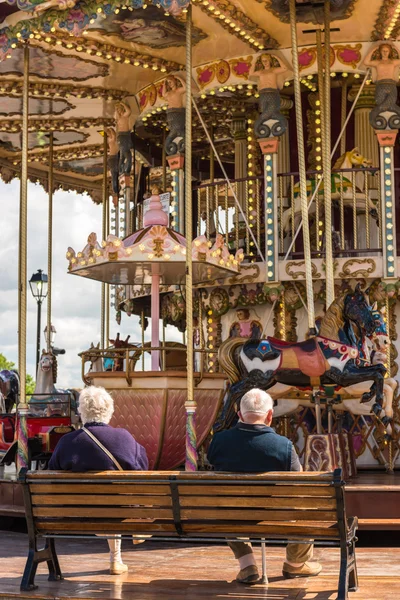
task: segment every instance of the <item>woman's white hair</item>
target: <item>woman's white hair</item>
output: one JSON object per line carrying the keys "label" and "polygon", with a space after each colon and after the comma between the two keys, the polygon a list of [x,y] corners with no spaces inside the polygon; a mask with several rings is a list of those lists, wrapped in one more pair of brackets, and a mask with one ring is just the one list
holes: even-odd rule
{"label": "woman's white hair", "polygon": [[240,411],[242,415],[249,413],[264,415],[266,415],[269,411],[273,409],[273,401],[270,395],[264,391],[258,388],[254,388],[245,394],[242,398],[240,402]]}
{"label": "woman's white hair", "polygon": [[102,387],[90,386],[81,391],[79,398],[79,411],[83,424],[92,422],[109,423],[114,411],[114,406],[113,399],[109,393]]}

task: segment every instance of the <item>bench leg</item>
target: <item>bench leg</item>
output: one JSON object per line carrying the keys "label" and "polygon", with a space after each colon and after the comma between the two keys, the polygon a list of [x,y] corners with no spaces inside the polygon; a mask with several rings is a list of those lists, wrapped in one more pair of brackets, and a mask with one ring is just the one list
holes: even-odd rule
{"label": "bench leg", "polygon": [[49,571],[49,575],[48,580],[53,581],[62,580],[63,578],[62,573],[60,568],[56,551],[55,546],[55,540],[52,538],[46,540],[46,546],[45,548],[49,550],[51,556],[50,560],[47,560],[47,563]]}
{"label": "bench leg", "polygon": [[30,544],[27,561],[21,583],[20,587],[21,591],[28,591],[38,589],[34,582],[38,564],[43,562],[47,562],[49,573],[49,581],[59,580],[62,579],[62,574],[60,569],[53,539],[48,539],[44,549],[40,550],[37,549],[36,539],[34,544]]}
{"label": "bench leg", "polygon": [[341,551],[340,568],[338,592],[337,600],[348,600],[348,591],[356,591],[358,588],[358,582],[356,562],[355,551],[355,540],[354,540],[348,544],[341,542]]}
{"label": "bench leg", "polygon": [[261,538],[261,544],[262,564],[262,575],[260,583],[267,584],[268,584],[268,579],[266,569],[266,549],[265,538]]}

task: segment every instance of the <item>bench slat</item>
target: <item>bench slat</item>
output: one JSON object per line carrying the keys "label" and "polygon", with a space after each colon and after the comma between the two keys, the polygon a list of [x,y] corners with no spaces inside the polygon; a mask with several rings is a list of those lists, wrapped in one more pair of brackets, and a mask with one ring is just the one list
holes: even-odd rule
{"label": "bench slat", "polygon": [[293,483],[298,482],[303,484],[306,482],[313,483],[326,483],[331,484],[333,479],[333,472],[298,472],[290,471],[286,472],[252,473],[253,474],[245,473],[203,472],[159,471],[105,471],[97,472],[77,473],[53,471],[41,471],[37,472],[28,472],[26,479],[27,483],[34,483],[49,480],[62,482],[66,480],[105,480],[109,482],[115,481],[122,482],[132,480],[139,482],[145,480],[156,483],[160,481],[166,480],[173,475],[178,482],[192,480],[196,482],[205,481],[214,484],[218,481],[223,481],[227,482],[236,481],[277,481],[280,483],[287,481]]}
{"label": "bench slat", "polygon": [[[179,492],[181,496],[222,496],[227,495],[246,496],[284,496],[335,497],[335,488],[327,485],[308,486],[302,485],[253,485],[249,484],[244,486],[239,484],[229,485],[188,485],[179,483]],[[30,483],[31,494],[86,494],[129,494],[170,495],[170,484],[135,484],[113,483],[108,484],[46,483]]]}
{"label": "bench slat", "polygon": [[[323,522],[316,524],[312,522],[278,524],[265,521],[255,523],[249,522],[242,524],[235,522],[220,524],[202,522],[198,523],[184,523],[184,530],[187,535],[201,534],[205,536],[236,534],[243,536],[254,535],[261,537],[275,537],[283,539],[290,539],[294,537],[306,539],[339,539],[339,533],[336,522]],[[175,525],[171,522],[129,522],[125,521],[120,523],[107,521],[102,522],[88,521],[49,522],[37,520],[36,525],[38,531],[42,534],[60,534],[64,532],[80,534],[91,533],[120,533],[133,534],[137,533],[146,534],[163,534],[167,536],[176,535]]]}
{"label": "bench slat", "polygon": [[168,507],[172,506],[172,498],[166,495],[154,496],[137,496],[129,494],[121,495],[96,495],[70,494],[66,495],[60,494],[56,495],[36,494],[31,495],[32,506],[63,506],[72,505],[72,506],[97,505],[103,506],[128,505],[167,506]]}
{"label": "bench slat", "polygon": [[[336,515],[336,501],[332,498],[315,498],[293,497],[288,498],[276,497],[251,497],[251,487],[247,498],[230,496],[214,497],[201,496],[195,497],[189,496],[180,498],[180,507],[197,509],[206,507],[217,508],[224,508],[235,507],[245,510],[249,508],[284,509],[311,509],[315,512],[329,510]],[[143,506],[172,506],[172,499],[168,496],[140,496],[127,494],[123,495],[77,495],[73,494],[65,495],[49,495],[33,494],[31,498],[32,503],[35,507],[48,506],[108,506],[113,507],[117,505],[122,506],[136,505]]]}
{"label": "bench slat", "polygon": [[34,483],[30,484],[30,489],[31,493],[55,494],[69,494],[72,492],[78,494],[121,494],[151,494],[170,495],[170,488],[169,484],[161,484],[157,485],[113,483],[111,482],[102,484],[82,483]]}
{"label": "bench slat", "polygon": [[325,485],[300,485],[294,484],[282,485],[253,485],[249,484],[242,486],[238,484],[230,485],[204,485],[200,486],[194,485],[188,485],[180,483],[179,490],[181,496],[191,495],[195,496],[208,495],[218,496],[221,495],[234,495],[247,496],[251,493],[252,496],[260,495],[261,496],[298,496],[321,497],[335,497],[335,490],[333,486]]}
{"label": "bench slat", "polygon": [[[334,511],[294,510],[257,510],[253,508],[248,510],[238,509],[214,509],[192,508],[188,509],[182,508],[181,513],[182,524],[186,520],[196,520],[201,519],[212,520],[217,523],[222,520],[255,521],[269,520],[280,521],[295,521],[299,520],[324,521],[336,521]],[[33,507],[33,513],[35,517],[49,517],[66,519],[75,518],[135,519],[146,518],[172,518],[172,510],[158,507],[121,507],[117,508],[101,507],[103,508],[87,506],[77,507],[63,507],[60,511],[60,507]]]}

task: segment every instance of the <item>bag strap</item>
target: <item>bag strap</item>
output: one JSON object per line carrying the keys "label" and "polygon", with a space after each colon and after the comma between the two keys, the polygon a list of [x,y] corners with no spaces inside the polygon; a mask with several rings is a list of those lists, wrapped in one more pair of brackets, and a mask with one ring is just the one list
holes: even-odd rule
{"label": "bag strap", "polygon": [[98,440],[98,438],[87,429],[83,425],[82,429],[96,444],[110,459],[112,461],[119,471],[123,471],[124,470],[121,466],[120,464],[110,451]]}

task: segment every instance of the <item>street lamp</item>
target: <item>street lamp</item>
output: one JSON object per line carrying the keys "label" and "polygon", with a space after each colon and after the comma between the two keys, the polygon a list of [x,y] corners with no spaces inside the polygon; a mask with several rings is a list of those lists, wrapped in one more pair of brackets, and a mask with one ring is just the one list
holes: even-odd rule
{"label": "street lamp", "polygon": [[[50,334],[50,341],[49,339],[50,344],[50,348],[52,348],[54,346],[55,336],[57,332],[55,327],[52,323],[51,325]],[[47,324],[44,330],[44,335],[46,343],[47,345],[47,335],[48,333]]]}
{"label": "street lamp", "polygon": [[43,300],[46,298],[47,294],[48,281],[48,277],[40,268],[36,273],[32,275],[29,281],[30,288],[33,296],[37,302],[37,334],[36,357],[36,373],[39,365],[40,355],[40,340],[41,318],[41,308]]}

